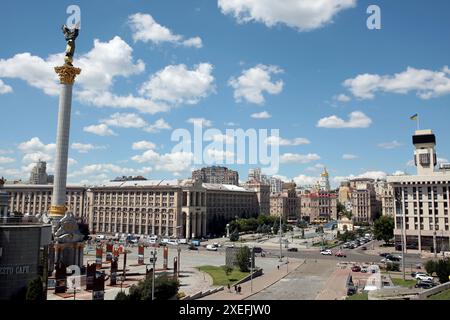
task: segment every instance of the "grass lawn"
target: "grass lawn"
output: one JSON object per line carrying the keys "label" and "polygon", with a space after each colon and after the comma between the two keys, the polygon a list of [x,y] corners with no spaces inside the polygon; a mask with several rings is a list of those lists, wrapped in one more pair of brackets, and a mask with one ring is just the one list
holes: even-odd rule
{"label": "grass lawn", "polygon": [[200,270],[207,273],[213,278],[213,285],[224,286],[225,286],[229,283],[232,284],[242,279],[248,275],[249,275],[249,272],[245,273],[246,272],[242,272],[237,268],[233,269],[233,270],[230,275],[227,276],[223,268],[222,267],[212,266],[201,266],[196,268]]}
{"label": "grass lawn", "polygon": [[446,290],[440,293],[429,297],[428,300],[450,300],[450,289],[448,290]]}
{"label": "grass lawn", "polygon": [[357,294],[350,296],[347,297],[346,300],[351,300],[355,301],[360,300],[368,300],[368,293],[359,293],[361,294]]}
{"label": "grass lawn", "polygon": [[406,287],[411,288],[409,287],[414,287],[416,283],[416,280],[404,280],[401,278],[391,278],[393,283],[393,285],[398,286]]}

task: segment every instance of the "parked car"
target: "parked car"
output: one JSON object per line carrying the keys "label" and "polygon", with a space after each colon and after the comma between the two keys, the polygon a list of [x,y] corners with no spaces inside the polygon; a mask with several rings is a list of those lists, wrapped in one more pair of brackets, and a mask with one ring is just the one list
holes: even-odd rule
{"label": "parked car", "polygon": [[354,266],[351,268],[352,272],[361,272],[361,267],[359,266]]}
{"label": "parked car", "polygon": [[262,252],[263,251],[261,247],[254,247],[253,250],[254,253],[257,254]]}
{"label": "parked car", "polygon": [[328,249],[324,250],[323,250],[319,253],[322,255],[330,255],[330,256],[332,255],[332,251]]}
{"label": "parked car", "polygon": [[422,281],[433,281],[433,277],[425,273],[417,273],[415,277],[415,279]]}
{"label": "parked car", "polygon": [[431,281],[427,281],[423,280],[425,281],[418,281],[416,285],[415,284],[415,288],[430,289],[437,285],[433,282]]}
{"label": "parked car", "polygon": [[170,240],[170,241],[166,243],[169,245],[178,246],[178,242],[175,240]]}
{"label": "parked car", "polygon": [[290,248],[289,247],[288,252],[298,252],[298,249],[296,248]]}
{"label": "parked car", "polygon": [[206,250],[211,251],[218,251],[218,248],[216,246],[212,245],[207,245],[206,248]]}
{"label": "parked car", "polygon": [[190,250],[197,251],[198,251],[198,247],[194,246],[195,245],[190,245],[188,249]]}
{"label": "parked car", "polygon": [[341,251],[339,251],[334,255],[337,257],[341,257],[346,258],[347,257],[345,253]]}
{"label": "parked car", "polygon": [[360,271],[362,273],[368,273],[368,267],[367,266],[363,266]]}
{"label": "parked car", "polygon": [[385,257],[391,255],[388,253],[380,253],[379,256],[381,257]]}
{"label": "parked car", "polygon": [[365,247],[364,245],[361,249],[364,251],[368,250],[367,249],[366,245]]}
{"label": "parked car", "polygon": [[179,244],[188,244],[188,243],[187,239],[179,239]]}

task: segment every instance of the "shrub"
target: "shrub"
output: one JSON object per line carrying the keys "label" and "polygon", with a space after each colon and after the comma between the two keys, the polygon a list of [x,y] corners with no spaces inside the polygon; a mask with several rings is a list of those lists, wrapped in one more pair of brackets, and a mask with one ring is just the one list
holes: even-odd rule
{"label": "shrub", "polygon": [[389,262],[388,264],[387,262],[386,269],[388,271],[399,272],[400,270],[400,264],[398,263],[393,262]]}
{"label": "shrub", "polygon": [[432,260],[430,260],[425,263],[424,267],[427,273],[432,276],[436,271],[436,262]]}

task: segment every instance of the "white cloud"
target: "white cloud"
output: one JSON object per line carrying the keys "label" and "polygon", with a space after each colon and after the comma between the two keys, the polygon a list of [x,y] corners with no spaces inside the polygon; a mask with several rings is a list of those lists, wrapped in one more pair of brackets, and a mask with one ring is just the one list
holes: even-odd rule
{"label": "white cloud", "polygon": [[353,160],[358,159],[358,156],[351,154],[343,154],[342,159],[345,160]]}
{"label": "white cloud", "polygon": [[356,97],[362,99],[374,99],[376,92],[384,92],[402,94],[407,94],[415,91],[418,97],[425,100],[450,94],[450,75],[448,72],[448,67],[444,67],[441,71],[435,71],[423,69],[416,69],[409,66],[406,71],[392,75],[364,74],[359,75],[353,79],[349,79],[344,82],[344,86]]}
{"label": "white cloud", "polygon": [[193,154],[185,152],[179,152],[163,154],[159,154],[153,150],[149,150],[140,155],[132,157],[132,160],[138,163],[150,163],[154,165],[156,170],[172,172],[173,173],[180,173],[187,172],[191,169],[191,165],[193,161]]}
{"label": "white cloud", "polygon": [[396,176],[402,176],[407,175],[404,171],[400,171],[398,170],[396,171],[391,175]]}
{"label": "white cloud", "polygon": [[340,176],[336,176],[332,178],[333,182],[338,184],[339,183],[346,180],[356,179],[361,178],[365,178],[377,180],[385,180],[387,176],[386,172],[380,171],[368,171],[358,175]]}
{"label": "white cloud", "polygon": [[305,171],[312,172],[316,172],[320,170],[322,170],[326,167],[325,166],[324,164],[317,164],[313,166],[311,166],[306,168]]}
{"label": "white cloud", "polygon": [[372,124],[372,120],[361,111],[355,111],[350,114],[348,122],[344,120],[335,115],[328,117],[323,118],[318,121],[317,127],[324,128],[331,128],[335,129],[346,128],[368,128]]}
{"label": "white cloud", "polygon": [[186,122],[194,125],[195,126],[212,127],[212,121],[204,118],[191,118],[186,121]]}
{"label": "white cloud", "polygon": [[445,158],[442,158],[438,157],[437,160],[437,165],[446,164],[450,163],[449,162],[449,160]]}
{"label": "white cloud", "polygon": [[6,157],[0,156],[0,164],[7,164],[15,162],[15,159],[8,157]]}
{"label": "white cloud", "polygon": [[74,143],[71,146],[71,148],[79,152],[80,153],[88,153],[89,151],[101,149],[105,149],[107,147],[101,146],[96,146],[92,144]]}
{"label": "white cloud", "polygon": [[107,126],[123,128],[142,128],[147,126],[147,123],[143,118],[136,114],[132,113],[116,113],[112,115],[107,119],[103,119],[99,122],[107,125]]}
{"label": "white cloud", "polygon": [[260,105],[265,103],[265,99],[263,93],[266,92],[273,95],[279,94],[282,92],[284,84],[282,80],[272,81],[272,75],[281,73],[284,71],[276,66],[269,66],[260,64],[255,67],[243,71],[241,75],[237,78],[232,77],[229,81],[229,85],[234,89],[234,97],[237,102],[241,102],[244,100],[250,103],[258,104]]}
{"label": "white cloud", "polygon": [[156,133],[162,130],[169,130],[173,128],[164,120],[165,119],[158,119],[155,123],[148,125],[145,129],[144,127],[144,131],[151,133]]}
{"label": "white cloud", "polygon": [[303,174],[293,178],[294,182],[299,186],[308,186],[316,184],[318,180],[318,178],[316,177],[307,176]]}
{"label": "white cloud", "polygon": [[18,149],[25,153],[39,152],[50,153],[55,151],[56,149],[56,144],[53,143],[49,144],[44,144],[38,137],[34,137],[28,141],[19,144]]}
{"label": "white cloud", "polygon": [[0,149],[0,155],[5,155],[12,154],[15,152],[12,150],[4,149]]}
{"label": "white cloud", "polygon": [[394,141],[377,144],[379,148],[388,149],[395,149],[402,146],[402,144],[395,140]]}
{"label": "white cloud", "polygon": [[264,112],[256,113],[252,114],[251,117],[251,118],[258,119],[269,119],[273,116],[266,111],[262,111]]}
{"label": "white cloud", "polygon": [[334,97],[334,100],[344,103],[351,101],[351,98],[348,96],[344,94],[340,94],[340,95]]}
{"label": "white cloud", "polygon": [[94,134],[100,136],[114,136],[118,135],[105,124],[100,124],[98,125],[94,125],[88,126],[83,128],[83,131]]}
{"label": "white cloud", "polygon": [[221,164],[228,160],[232,161],[234,159],[235,155],[234,153],[230,151],[226,151],[212,148],[206,151],[208,157],[212,158],[210,159],[212,160],[218,164]]}
{"label": "white cloud", "polygon": [[192,105],[196,104],[202,99],[215,92],[214,77],[212,74],[213,66],[208,63],[202,63],[195,66],[192,70],[188,70],[185,64],[175,65],[170,65],[159,71],[151,77],[149,81],[143,84],[140,90],[141,95],[149,97],[154,101],[161,101],[176,104],[188,104]]}
{"label": "white cloud", "polygon": [[133,38],[134,42],[141,41],[145,43],[152,42],[156,44],[167,42],[179,45],[183,45],[189,47],[199,48],[203,47],[201,38],[197,37],[191,38],[183,41],[184,36],[173,34],[170,29],[157,23],[150,14],[135,13],[129,17],[129,24],[133,32]]}
{"label": "white cloud", "polygon": [[312,153],[305,155],[301,154],[285,153],[280,156],[280,162],[283,163],[297,163],[304,164],[319,160],[322,158],[319,155],[315,154],[310,154]]}
{"label": "white cloud", "polygon": [[218,5],[223,14],[233,15],[239,23],[245,23],[253,21],[264,23],[267,27],[272,27],[278,24],[284,24],[301,32],[314,30],[332,22],[334,18],[339,12],[356,6],[356,0],[285,0],[281,1],[265,0],[218,0]]}
{"label": "white cloud", "polygon": [[287,139],[282,139],[284,138],[273,136],[271,136],[266,139],[266,144],[270,145],[289,146],[295,146],[306,145],[311,143],[308,139],[304,138],[296,138],[291,140]]}
{"label": "white cloud", "polygon": [[134,150],[151,150],[156,148],[156,144],[152,143],[154,142],[146,141],[141,141],[133,143],[132,148]]}
{"label": "white cloud", "polygon": [[[140,169],[128,168],[123,167],[113,164],[106,163],[108,164],[93,164],[84,166],[81,170],[74,171],[68,175],[68,178],[73,178],[82,176],[86,176],[104,174],[105,179],[108,176],[105,174],[129,175],[140,175],[147,174],[153,171],[151,167],[144,167]],[[89,179],[86,181],[90,181]]]}
{"label": "white cloud", "polygon": [[11,86],[7,85],[0,79],[0,95],[9,93],[13,92],[13,90]]}

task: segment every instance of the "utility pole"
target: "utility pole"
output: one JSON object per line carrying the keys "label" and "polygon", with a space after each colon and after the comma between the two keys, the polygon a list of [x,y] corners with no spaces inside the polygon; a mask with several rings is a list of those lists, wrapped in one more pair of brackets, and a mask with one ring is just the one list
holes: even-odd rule
{"label": "utility pole", "polygon": [[280,237],[280,257],[279,262],[282,262],[282,216],[280,212],[280,223],[279,227]]}
{"label": "utility pole", "polygon": [[155,298],[154,299],[155,288],[155,280],[156,266],[157,256],[157,252],[158,251],[154,250],[149,254],[151,254],[150,263],[154,264],[153,265],[152,280],[152,302]]}

